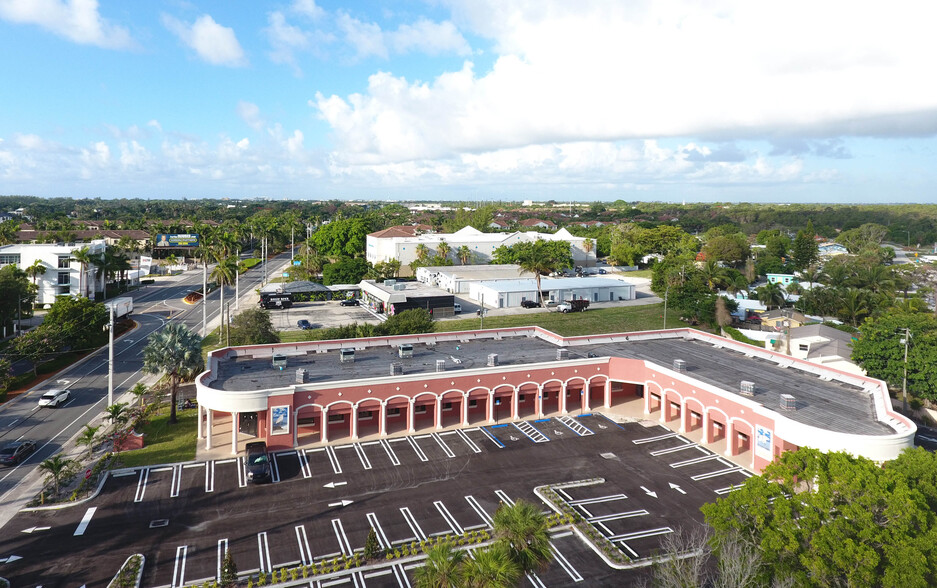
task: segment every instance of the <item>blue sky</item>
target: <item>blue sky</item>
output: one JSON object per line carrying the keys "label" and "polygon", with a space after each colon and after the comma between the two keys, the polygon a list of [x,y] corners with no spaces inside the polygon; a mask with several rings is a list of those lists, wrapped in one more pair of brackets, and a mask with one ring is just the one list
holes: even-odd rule
{"label": "blue sky", "polygon": [[845,1],[767,3],[727,0],[708,2],[650,1],[456,0],[357,2],[289,0],[283,2],[60,0],[0,0],[0,194],[78,197],[202,198],[233,197],[389,199],[762,201],[779,202],[937,202],[937,80],[933,75],[937,2],[904,0],[889,3]]}

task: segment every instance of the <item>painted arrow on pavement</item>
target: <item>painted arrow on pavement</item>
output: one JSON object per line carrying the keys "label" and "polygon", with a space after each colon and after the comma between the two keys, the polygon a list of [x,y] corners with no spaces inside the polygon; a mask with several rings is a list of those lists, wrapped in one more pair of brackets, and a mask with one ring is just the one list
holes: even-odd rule
{"label": "painted arrow on pavement", "polygon": [[40,527],[35,526],[33,527],[22,530],[23,533],[27,533],[30,534],[36,531],[42,531],[51,529],[52,528],[48,526]]}
{"label": "painted arrow on pavement", "polygon": [[331,482],[324,485],[324,487],[330,488],[334,488],[337,486],[347,485],[347,482],[343,481],[340,482]]}
{"label": "painted arrow on pavement", "polygon": [[343,501],[328,504],[329,507],[344,507],[353,503],[353,501],[349,500],[341,500]]}
{"label": "painted arrow on pavement", "polygon": [[675,484],[671,482],[669,485],[671,488],[685,495],[686,493],[680,486]]}
{"label": "painted arrow on pavement", "polygon": [[643,486],[639,487],[647,494],[652,497],[657,498],[658,496],[656,492],[650,490]]}
{"label": "painted arrow on pavement", "polygon": [[5,558],[0,558],[0,563],[11,563],[16,561],[22,559],[22,557],[15,555],[11,555]]}

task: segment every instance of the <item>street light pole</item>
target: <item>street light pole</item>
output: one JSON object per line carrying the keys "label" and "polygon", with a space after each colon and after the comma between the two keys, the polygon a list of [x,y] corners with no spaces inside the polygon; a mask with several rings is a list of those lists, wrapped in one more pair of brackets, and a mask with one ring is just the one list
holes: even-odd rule
{"label": "street light pole", "polygon": [[239,310],[239,265],[240,253],[238,249],[236,260],[236,280],[235,303],[235,311]]}
{"label": "street light pole", "polygon": [[203,289],[202,308],[203,320],[202,337],[207,336],[207,298],[208,294],[207,289],[207,260],[203,258]]}
{"label": "street light pole", "polygon": [[115,308],[112,303],[109,310],[109,323],[108,327],[109,333],[109,349],[108,372],[108,406],[114,405],[113,392],[114,358],[114,330]]}
{"label": "street light pole", "polygon": [[909,345],[910,333],[909,328],[904,327],[905,336],[903,340],[905,346],[904,353],[904,370],[903,374],[902,399],[903,412],[906,414],[908,411],[907,384],[908,349]]}

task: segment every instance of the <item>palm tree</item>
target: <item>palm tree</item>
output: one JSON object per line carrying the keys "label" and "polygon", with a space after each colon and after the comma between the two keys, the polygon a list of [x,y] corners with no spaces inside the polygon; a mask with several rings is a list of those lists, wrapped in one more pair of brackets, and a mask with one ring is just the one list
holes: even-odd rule
{"label": "palm tree", "polygon": [[435,545],[426,552],[427,557],[423,565],[414,571],[415,584],[419,588],[445,588],[461,586],[462,576],[460,567],[466,557],[463,551],[454,549],[450,543],[444,542]]}
{"label": "palm tree", "polygon": [[[224,286],[234,283],[238,271],[236,258],[229,256],[217,257],[217,263],[210,276],[212,280],[218,283],[220,294],[220,309],[222,320],[224,316]],[[224,328],[224,320],[221,325],[223,336]]]}
{"label": "palm tree", "polygon": [[178,385],[181,380],[194,378],[203,368],[204,364],[201,353],[201,338],[181,323],[171,323],[162,329],[151,334],[148,339],[148,343],[143,352],[144,358],[143,370],[148,373],[164,373],[170,378],[171,402],[169,423],[177,423],[176,410]]}
{"label": "palm tree", "polygon": [[467,265],[472,258],[473,254],[472,250],[466,245],[461,245],[458,249],[456,254],[462,265]]}
{"label": "palm tree", "polygon": [[443,259],[447,259],[449,254],[451,251],[451,246],[444,240],[440,240],[437,246],[437,254]]}
{"label": "palm tree", "polygon": [[30,266],[25,269],[26,274],[33,280],[33,284],[37,286],[37,280],[38,276],[44,275],[47,269],[45,265],[41,259],[36,259]]}
{"label": "palm tree", "polygon": [[85,246],[71,252],[71,260],[80,264],[81,270],[79,284],[79,296],[88,296],[85,292],[84,284],[88,266],[92,263],[95,257],[90,251],[89,247]]}
{"label": "palm tree", "polygon": [[841,294],[840,303],[840,315],[850,320],[855,328],[857,327],[859,318],[869,314],[869,307],[867,303],[867,296],[865,292],[857,288],[848,288]]}
{"label": "palm tree", "polygon": [[531,503],[523,500],[519,500],[512,505],[501,504],[495,514],[493,520],[494,536],[508,548],[512,559],[519,565],[525,573],[544,568],[552,557],[547,520],[541,510]]}
{"label": "palm tree", "polygon": [[889,292],[894,289],[895,283],[892,272],[885,266],[875,264],[859,269],[855,277],[855,282],[858,287],[866,289],[875,293]]}
{"label": "palm tree", "polygon": [[127,403],[115,403],[115,404],[108,406],[106,410],[107,418],[110,422],[112,427],[112,432],[116,432],[119,427],[127,422],[129,418],[129,414],[127,412]]}
{"label": "palm tree", "polygon": [[592,251],[594,247],[594,243],[592,239],[585,239],[582,245],[583,249],[587,254],[591,252]]}
{"label": "palm tree", "polygon": [[728,273],[725,267],[720,266],[717,261],[710,259],[705,262],[700,270],[703,278],[710,290],[713,291],[722,286],[728,281]]}
{"label": "palm tree", "polygon": [[748,290],[750,284],[744,275],[739,274],[725,286],[728,293],[734,296],[741,292],[745,292],[747,298]]}
{"label": "palm tree", "polygon": [[811,265],[800,273],[799,277],[801,281],[813,284],[824,282],[827,278],[825,273],[815,265]]}
{"label": "palm tree", "polygon": [[60,481],[67,473],[74,462],[71,460],[63,458],[61,454],[57,454],[40,463],[38,467],[41,471],[45,472],[48,476],[47,480],[50,479],[54,482],[54,490],[56,495],[59,493]]}
{"label": "palm tree", "polygon": [[511,557],[511,552],[504,543],[495,543],[488,548],[476,551],[473,559],[466,560],[463,566],[464,584],[465,588],[507,588],[516,586],[523,575],[522,567]]}
{"label": "palm tree", "polygon": [[769,311],[774,306],[781,308],[784,304],[786,298],[782,286],[777,282],[770,282],[756,289],[756,294],[760,303],[764,304]]}
{"label": "palm tree", "polygon": [[429,248],[423,243],[418,243],[415,248],[415,252],[417,260],[421,263],[425,262],[429,255]]}
{"label": "palm tree", "polygon": [[81,434],[76,439],[75,444],[81,446],[87,446],[88,450],[87,460],[91,458],[95,444],[97,440],[97,433],[101,426],[91,426],[90,424],[86,424]]}

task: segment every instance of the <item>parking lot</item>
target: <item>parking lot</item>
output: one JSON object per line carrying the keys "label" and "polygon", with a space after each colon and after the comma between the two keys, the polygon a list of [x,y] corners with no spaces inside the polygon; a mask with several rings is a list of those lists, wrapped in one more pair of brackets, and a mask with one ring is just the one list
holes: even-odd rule
{"label": "parking lot", "polygon": [[291,308],[287,309],[269,311],[273,327],[278,330],[299,330],[298,321],[302,319],[308,320],[314,329],[333,327],[350,324],[354,322],[376,324],[381,321],[362,306],[341,306],[337,299],[330,301],[295,302]]}
{"label": "parking lot", "polygon": [[[138,552],[147,556],[142,585],[174,587],[216,579],[224,550],[230,550],[241,573],[264,571],[320,562],[363,550],[368,532],[374,527],[382,547],[397,548],[434,537],[490,528],[497,505],[523,499],[548,507],[533,493],[536,487],[600,478],[604,481],[558,489],[561,497],[630,558],[637,560],[656,554],[661,538],[692,520],[701,520],[698,506],[728,492],[750,475],[733,463],[656,424],[616,423],[598,414],[525,421],[364,442],[273,453],[273,484],[248,485],[242,457],[120,471],[109,478],[98,498],[88,504],[53,513],[22,513],[10,524],[49,529],[38,536],[20,534],[0,542],[0,552],[20,555],[16,574],[3,571],[17,585],[70,586],[104,585],[126,556]],[[614,570],[566,527],[553,534],[554,560],[544,572],[530,575],[524,586],[626,585],[644,571]],[[411,586],[417,561],[404,561],[379,568],[347,571],[320,581],[316,586]],[[66,554],[60,567],[49,554]]]}

